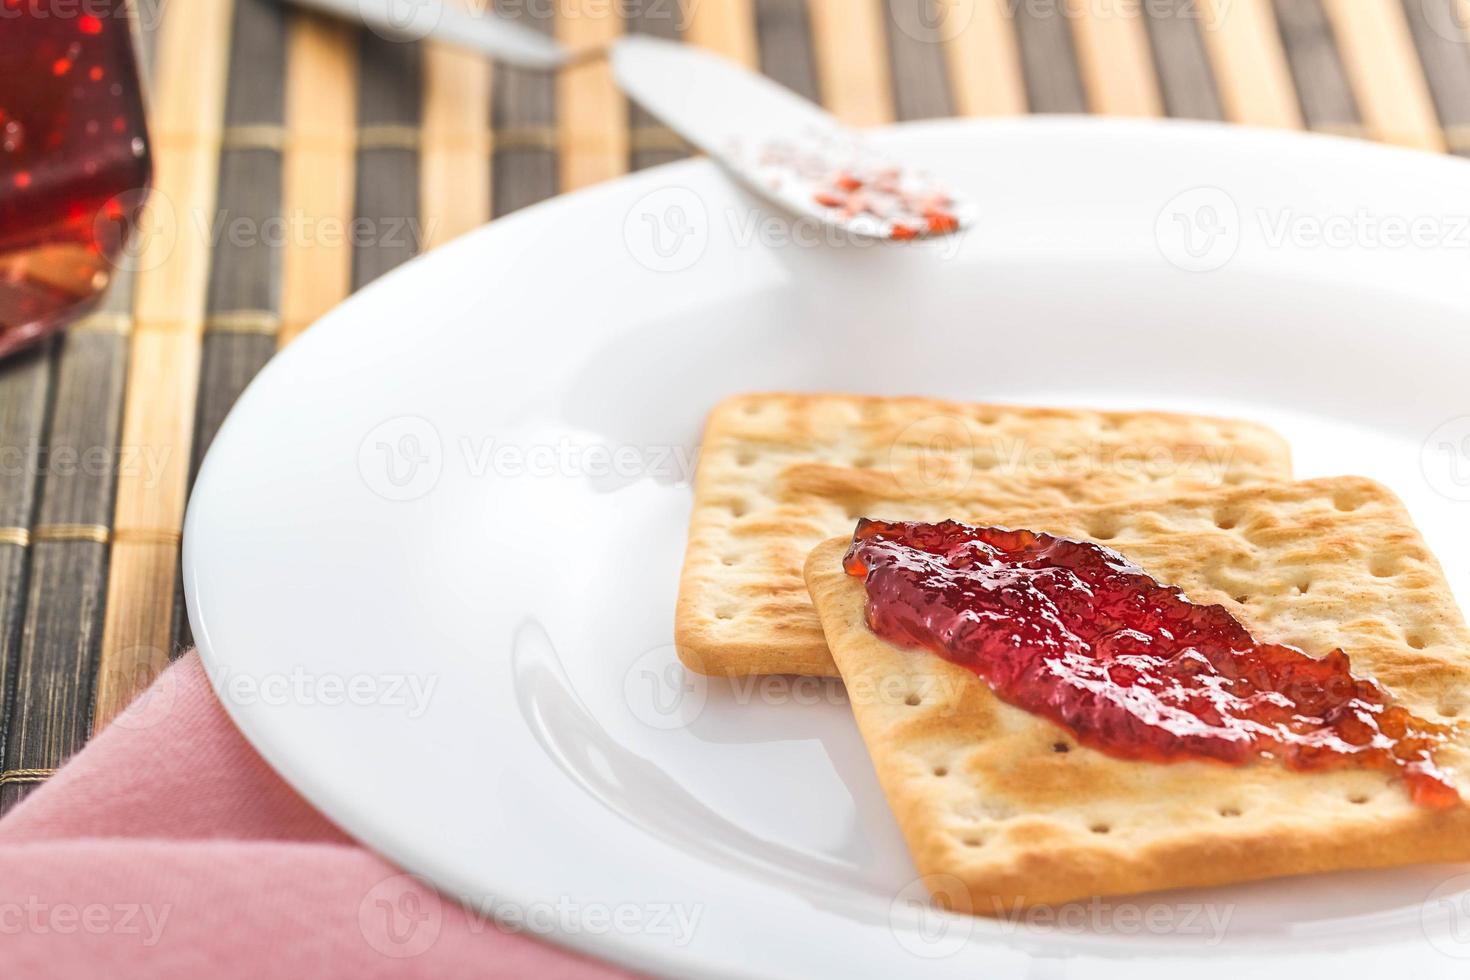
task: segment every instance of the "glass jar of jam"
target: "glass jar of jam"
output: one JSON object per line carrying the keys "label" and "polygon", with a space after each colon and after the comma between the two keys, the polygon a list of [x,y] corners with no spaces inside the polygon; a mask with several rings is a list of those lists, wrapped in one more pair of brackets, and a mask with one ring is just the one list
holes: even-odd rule
{"label": "glass jar of jam", "polygon": [[130,8],[127,0],[79,0],[73,4],[45,0],[0,0],[0,357],[66,324],[98,301],[115,270],[145,196],[150,174],[150,161]]}

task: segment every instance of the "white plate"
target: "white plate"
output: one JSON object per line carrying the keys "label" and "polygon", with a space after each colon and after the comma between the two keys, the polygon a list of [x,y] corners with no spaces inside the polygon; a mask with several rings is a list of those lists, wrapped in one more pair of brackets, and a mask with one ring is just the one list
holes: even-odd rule
{"label": "white plate", "polygon": [[1293,441],[1301,476],[1366,473],[1405,496],[1464,597],[1470,565],[1470,406],[1464,373],[1470,361],[1470,165],[1327,138],[1192,125],[1056,119],[902,126],[882,138],[951,177],[982,206],[979,229],[962,240],[911,247],[813,247],[786,240],[784,220],[761,211],[702,160],[657,169],[503,219],[392,274],[343,304],[261,373],[225,424],[201,472],[186,524],[184,567],[194,633],[224,701],[246,735],[295,787],[353,835],[448,892],[508,916],[523,908],[548,938],[645,970],[683,975],[884,976],[913,974],[1238,977],[1308,952],[1325,968],[1450,976],[1470,963],[1470,867],[1323,876],[1074,907],[1062,923],[973,920],[922,912],[910,862],[837,689],[788,679],[743,689],[684,678],[669,642],[690,497],[686,482],[703,414],[720,397],[745,390],[814,389],[1201,410],[1259,418]]}

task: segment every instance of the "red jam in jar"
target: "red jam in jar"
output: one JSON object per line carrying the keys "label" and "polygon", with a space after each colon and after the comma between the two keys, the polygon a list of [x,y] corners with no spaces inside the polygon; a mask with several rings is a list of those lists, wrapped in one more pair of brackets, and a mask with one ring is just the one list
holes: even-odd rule
{"label": "red jam in jar", "polygon": [[0,227],[0,356],[33,340],[85,310],[106,287],[143,199],[150,172],[141,92],[132,43],[130,11],[124,0],[87,0],[73,4],[36,3],[31,0],[0,0]]}
{"label": "red jam in jar", "polygon": [[1259,643],[1223,606],[1195,604],[1176,587],[1162,585],[1118,553],[1091,543],[1027,531],[944,523],[885,523],[861,520],[844,561],[845,572],[866,581],[868,625],[877,635],[899,646],[923,648],[976,673],[1005,701],[1065,727],[1083,744],[1119,758],[1157,762],[1212,760],[1237,765],[1272,756],[1294,770],[1364,767],[1401,775],[1415,803],[1430,807],[1452,807],[1461,798],[1431,754],[1454,730],[1422,719],[1394,704],[1374,681],[1353,675],[1347,654],[1338,649],[1318,660],[1291,646]]}

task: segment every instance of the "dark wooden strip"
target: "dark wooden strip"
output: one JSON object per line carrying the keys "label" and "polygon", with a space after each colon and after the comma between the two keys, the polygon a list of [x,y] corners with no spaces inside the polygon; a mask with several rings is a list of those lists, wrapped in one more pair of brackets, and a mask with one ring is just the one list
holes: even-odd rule
{"label": "dark wooden strip", "polygon": [[208,369],[203,378],[198,400],[198,424],[193,464],[195,474],[218,429],[239,395],[274,353],[276,344],[274,334],[218,330],[210,332],[206,340],[205,353]]}
{"label": "dark wooden strip", "polygon": [[[219,195],[208,307],[210,319],[203,339],[190,470],[191,483],[220,425],[243,389],[276,351],[275,333],[264,329],[270,317],[280,312],[282,236],[310,234],[310,229],[294,227],[281,213],[282,163],[279,151],[271,149],[224,150],[221,156]],[[176,656],[193,645],[180,579],[175,591],[175,641],[171,654]]]}
{"label": "dark wooden strip", "polygon": [[[167,655],[170,662],[178,660],[194,648],[195,642],[187,611],[187,602],[185,594],[182,575],[177,575],[173,587],[172,630],[173,644]],[[199,397],[202,401],[202,392]]]}
{"label": "dark wooden strip", "polygon": [[1143,7],[1167,114],[1173,117],[1218,120],[1225,118],[1201,33],[1202,26],[1198,0],[1152,0]]}
{"label": "dark wooden strip", "polygon": [[[494,137],[491,202],[493,215],[499,217],[557,194],[559,161],[555,146],[555,80],[550,74],[522,70],[498,64],[494,68],[490,122]],[[550,18],[533,16],[527,5],[516,0],[500,0],[500,9],[505,15],[545,33],[551,33],[554,26]]]}
{"label": "dark wooden strip", "polygon": [[44,431],[50,372],[50,358],[54,343],[47,341],[0,362],[0,527],[29,527],[32,519]]}
{"label": "dark wooden strip", "polygon": [[821,96],[814,55],[811,27],[805,0],[755,0],[757,33],[761,70],[770,77],[810,100],[820,102]]}
{"label": "dark wooden strip", "polygon": [[[111,520],[115,479],[124,469],[146,474],[157,472],[163,461],[140,449],[118,446],[127,357],[127,338],[122,334],[80,329],[68,335],[60,347],[46,457],[40,469],[40,496],[25,607],[26,628],[19,649],[14,725],[3,755],[3,769],[54,769],[84,744],[90,732],[94,671],[100,644],[109,547],[97,540],[48,538],[63,528],[102,528]],[[14,784],[0,788],[0,812],[24,797],[37,784]]]}
{"label": "dark wooden strip", "polygon": [[1352,132],[1357,130],[1361,116],[1338,51],[1333,31],[1319,0],[1276,0],[1277,19],[1289,65],[1295,81],[1306,125],[1312,129],[1333,132]]}
{"label": "dark wooden strip", "polygon": [[[108,331],[80,329],[67,334],[60,346],[51,418],[46,438],[49,458],[42,469],[37,524],[43,528],[56,525],[108,525],[112,517],[114,487],[119,470],[126,468],[147,474],[156,472],[165,461],[118,445],[122,400],[128,357],[128,336]],[[100,580],[87,587],[101,588]]]}
{"label": "dark wooden strip", "polygon": [[[210,331],[203,340],[200,386],[196,400],[196,428],[190,475],[191,485],[215,435],[240,394],[277,349],[275,334]],[[173,634],[175,639],[169,654],[175,660],[194,647],[195,642],[188,616],[181,575],[174,584]]]}
{"label": "dark wooden strip", "polygon": [[[681,4],[673,0],[631,0],[627,8],[626,30],[630,33],[644,34],[670,40],[680,40]],[[636,104],[630,104],[630,125],[634,134],[630,158],[630,169],[634,171],[684,158],[689,153],[675,145],[663,146],[649,146],[644,142],[649,134],[657,132],[661,127],[657,120]]]}
{"label": "dark wooden strip", "polygon": [[358,151],[355,216],[351,229],[353,244],[352,289],[356,291],[415,256],[419,249],[419,157],[416,149],[372,148]]}
{"label": "dark wooden strip", "polygon": [[[0,525],[9,537],[32,526],[39,473],[48,458],[42,447],[50,387],[54,339],[0,362]],[[19,685],[24,597],[31,568],[30,553],[23,540],[0,543],[0,759],[10,748],[17,729],[16,709],[34,695],[28,688]]]}
{"label": "dark wooden strip", "polygon": [[277,0],[234,0],[235,6],[231,40],[231,63],[225,107],[225,126],[252,124],[269,125],[282,123],[284,119],[286,64],[286,8]]}
{"label": "dark wooden strip", "polygon": [[1457,155],[1470,157],[1470,23],[1466,23],[1457,0],[1404,0],[1407,17],[1427,80],[1452,151]]}
{"label": "dark wooden strip", "polygon": [[1015,4],[1014,16],[1031,110],[1038,113],[1085,113],[1089,110],[1077,61],[1069,23],[1064,11],[1065,0],[1048,0],[1048,2]]}
{"label": "dark wooden strip", "polygon": [[373,32],[364,30],[361,35],[360,52],[358,121],[361,126],[390,125],[417,126],[420,120],[422,97],[421,74],[422,50],[420,44],[386,40]]}
{"label": "dark wooden strip", "polygon": [[281,213],[281,155],[277,149],[225,149],[221,155],[217,210],[213,230],[215,239],[207,310],[214,314],[251,310],[277,312],[280,306],[281,251],[289,236],[314,235],[315,229],[290,224]]}
{"label": "dark wooden strip", "polygon": [[932,27],[935,15],[934,0],[888,0],[886,24],[896,117],[899,121],[947,117],[955,114],[944,51]]}
{"label": "dark wooden strip", "polygon": [[[275,352],[275,336],[242,322],[280,313],[281,255],[288,236],[311,234],[312,229],[293,226],[282,213],[282,160],[279,148],[227,148],[221,152],[217,211],[213,225],[214,240],[207,308],[211,321],[203,339],[190,472],[191,484],[219,426],[245,386]],[[236,0],[225,127],[281,125],[284,121],[287,23],[285,7],[274,0]],[[180,581],[176,589],[174,656],[194,645]]]}
{"label": "dark wooden strip", "polygon": [[411,139],[419,131],[422,97],[422,50],[420,44],[390,41],[364,30],[360,47],[359,122],[362,138],[358,149],[354,218],[351,229],[353,252],[352,289],[357,290],[414,256],[420,245],[419,154]]}
{"label": "dark wooden strip", "polygon": [[[34,543],[26,613],[27,631],[17,667],[17,689],[13,731],[7,741],[3,768],[7,771],[25,769],[54,770],[86,743],[89,734],[95,658],[79,655],[100,645],[104,596],[97,588],[77,589],[78,580],[90,584],[107,573],[108,545],[101,543],[73,541]],[[7,811],[33,790],[38,783],[8,783],[0,787],[0,814]]]}

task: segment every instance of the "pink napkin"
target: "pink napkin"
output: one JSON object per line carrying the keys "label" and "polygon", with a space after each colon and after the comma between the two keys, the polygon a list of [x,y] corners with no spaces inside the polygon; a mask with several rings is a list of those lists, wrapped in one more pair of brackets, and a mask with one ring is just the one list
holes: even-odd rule
{"label": "pink napkin", "polygon": [[627,975],[472,915],[346,838],[273,773],[236,730],[213,695],[196,654],[191,654],[165,672],[148,692],[0,823],[0,975],[17,978],[147,977],[153,980],[260,980],[271,977],[356,978],[552,977],[601,978]]}

